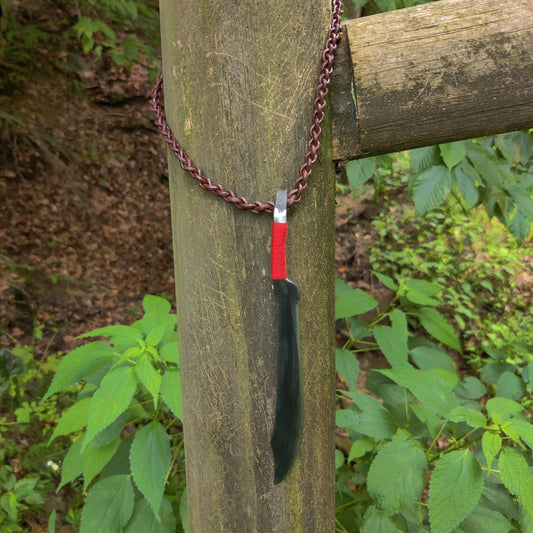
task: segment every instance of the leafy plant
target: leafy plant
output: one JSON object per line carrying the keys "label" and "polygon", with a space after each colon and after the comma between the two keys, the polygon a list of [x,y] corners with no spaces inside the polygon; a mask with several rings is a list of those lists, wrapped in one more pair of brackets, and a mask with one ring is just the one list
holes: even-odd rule
{"label": "leafy plant", "polygon": [[[100,58],[105,50],[109,52],[116,65],[131,68],[133,62],[141,62],[141,53],[147,59],[150,79],[154,80],[159,70],[159,62],[156,51],[159,45],[159,37],[158,14],[156,7],[136,0],[86,0],[86,4],[97,10],[97,14],[81,15],[72,29],[80,41],[85,54],[91,53]],[[151,46],[139,39],[137,33],[142,34],[151,42]],[[126,32],[126,39],[119,39],[116,31]]]}
{"label": "leafy plant", "polygon": [[[468,215],[464,214],[455,202],[448,202],[441,208],[419,217],[408,204],[391,200],[373,222],[378,231],[374,248],[371,252],[370,260],[374,269],[387,274],[396,279],[414,276],[437,282],[442,288],[442,309],[446,316],[452,319],[461,333],[468,359],[472,362],[480,344],[503,350],[518,363],[528,357],[528,346],[533,344],[533,318],[526,293],[515,284],[528,260],[528,250],[518,246],[507,238],[507,233],[496,221],[490,222],[481,207],[471,209]],[[508,304],[512,298],[513,306]]]}
{"label": "leafy plant", "polygon": [[148,295],[143,299],[144,317],[130,326],[121,325],[104,327],[85,334],[80,337],[106,337],[108,342],[94,341],[76,348],[64,357],[42,402],[59,392],[67,391],[80,382],[84,383],[76,402],[63,413],[49,441],[71,433],[75,439],[62,462],[60,488],[83,475],[83,491],[88,493],[81,515],[80,533],[99,531],[103,533],[153,531],[155,526],[161,532],[176,532],[175,504],[184,490],[183,468],[179,466],[183,458],[183,445],[181,437],[181,395],[177,335],[175,331],[176,315],[169,314],[170,304],[164,298]]}
{"label": "leafy plant", "polygon": [[[48,449],[42,441],[50,436],[57,419],[57,410],[49,405],[38,405],[38,399],[50,381],[50,375],[57,366],[57,358],[50,355],[45,363],[35,358],[35,345],[0,350],[0,438],[2,445],[0,449],[0,528],[2,532],[28,531],[25,525],[28,519],[42,515],[44,502],[54,493],[55,464],[53,458],[64,450],[59,443]],[[41,327],[36,327],[36,339],[41,337]],[[66,396],[63,401],[69,401]],[[71,498],[73,504],[76,498]]]}
{"label": "leafy plant", "polygon": [[[533,428],[521,403],[532,390],[533,362],[519,373],[498,354],[480,372],[479,379],[473,376],[461,377],[456,370],[453,360],[443,348],[461,349],[457,335],[437,309],[442,289],[437,283],[408,279],[398,284],[387,276],[379,275],[380,280],[397,295],[388,309],[379,310],[376,318],[368,325],[352,317],[378,307],[378,302],[338,281],[337,318],[345,318],[349,334],[345,347],[337,350],[337,369],[349,389],[339,391],[339,399],[347,405],[337,412],[337,424],[346,429],[351,443],[343,451],[337,450],[338,482],[337,509],[337,531],[385,532],[408,531],[430,531],[438,533],[486,531],[495,533],[529,531],[533,520],[533,480],[530,472],[533,443]],[[353,352],[378,349],[384,354],[391,368],[373,369],[366,378],[365,387],[373,396],[357,391],[358,362]],[[413,334],[421,326],[433,340]]]}
{"label": "leafy plant", "polygon": [[0,93],[10,94],[24,78],[30,68],[37,64],[40,54],[36,53],[42,45],[48,42],[48,34],[38,25],[19,19],[17,11],[8,3],[2,2],[0,6]]}
{"label": "leafy plant", "polygon": [[495,217],[508,229],[518,242],[522,242],[528,235],[533,219],[533,173],[529,163],[533,155],[533,137],[525,132],[514,132],[490,137],[484,140],[462,141],[414,150],[411,153],[411,163],[414,173],[410,179],[410,187],[413,193],[417,213],[423,214],[441,205],[453,190],[464,207],[468,209],[483,203],[490,218]]}

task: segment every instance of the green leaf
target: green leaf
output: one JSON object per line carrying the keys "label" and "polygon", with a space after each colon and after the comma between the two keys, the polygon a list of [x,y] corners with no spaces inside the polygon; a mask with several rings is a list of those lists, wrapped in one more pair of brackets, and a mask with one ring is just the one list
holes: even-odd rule
{"label": "green leaf", "polygon": [[366,511],[360,533],[398,533],[398,529],[392,520],[390,516],[374,506],[370,506]]}
{"label": "green leaf", "polygon": [[525,386],[522,380],[512,372],[506,371],[499,376],[496,386],[497,386],[497,392],[498,396],[507,398],[511,400],[519,400],[525,393]]}
{"label": "green leaf", "polygon": [[120,474],[126,474],[131,475],[131,468],[129,458],[131,447],[135,433],[131,433],[125,438],[121,440],[117,451],[110,461],[106,464],[101,473],[101,477],[104,478]]}
{"label": "green leaf", "polygon": [[408,334],[408,328],[407,319],[405,314],[402,310],[398,309],[393,309],[390,314],[390,318],[392,326],[395,330],[402,331],[404,336],[404,341],[407,342]]}
{"label": "green leaf", "polygon": [[439,284],[416,279],[408,279],[406,282],[407,289],[406,298],[417,305],[423,305],[434,306],[439,305],[442,303],[431,296],[441,295],[442,289]]}
{"label": "green leaf", "polygon": [[430,147],[425,147],[411,150],[409,153],[410,157],[410,162],[411,170],[415,172],[419,172],[429,167],[440,163],[439,150],[437,146],[428,146]]}
{"label": "green leaf", "polygon": [[352,339],[358,340],[362,337],[367,335],[367,331],[368,324],[364,322],[353,317],[351,317],[346,319],[347,325]]}
{"label": "green leaf", "polygon": [[78,381],[103,369],[111,362],[115,354],[114,350],[107,343],[96,341],[81,346],[73,350],[64,357],[56,372],[49,388],[42,399],[41,404],[54,393],[66,389]]}
{"label": "green leaf", "polygon": [[391,413],[396,424],[402,426],[407,424],[407,417],[408,413],[407,404],[417,403],[413,395],[387,377],[376,370],[370,370],[365,381],[365,386],[369,392],[376,396],[380,401]]}
{"label": "green leaf", "polygon": [[348,292],[350,292],[352,289],[348,283],[342,279],[340,278],[335,278],[335,295],[337,298],[342,294]]}
{"label": "green leaf", "polygon": [[86,502],[83,508],[79,533],[110,532],[119,532],[126,524],[132,515],[134,500],[134,493],[132,484],[129,475],[115,475],[101,480],[94,485],[88,493]]}
{"label": "green leaf", "polygon": [[524,409],[521,405],[513,401],[506,398],[495,397],[488,400],[486,404],[486,408],[489,416],[496,425],[502,424],[506,420],[519,414]]}
{"label": "green leaf", "polygon": [[425,405],[437,414],[441,416],[445,416],[454,408],[459,406],[458,400],[453,393],[452,386],[445,380],[431,371],[425,371],[412,368],[398,368],[394,369],[382,369],[376,370],[394,381],[399,385],[406,388]]}
{"label": "green leaf", "polygon": [[347,176],[352,192],[355,193],[360,186],[368,181],[375,174],[377,166],[375,158],[371,157],[362,159],[349,161],[346,165],[346,170]]}
{"label": "green leaf", "polygon": [[520,513],[519,522],[521,529],[521,533],[533,533],[533,517],[524,510],[523,507],[520,507]]}
{"label": "green leaf", "polygon": [[461,348],[459,340],[453,328],[439,312],[432,308],[422,308],[417,311],[420,322],[427,332],[431,335],[438,341],[460,352]]}
{"label": "green leaf", "polygon": [[162,340],[166,332],[167,328],[167,324],[163,324],[163,325],[153,328],[147,336],[146,341],[147,346],[152,347],[157,347]]}
{"label": "green leaf", "polygon": [[[91,441],[90,446],[97,447],[105,446],[113,441],[118,437],[119,437],[127,421],[136,417],[133,413],[133,409],[127,409],[119,415],[111,424],[97,434]],[[144,412],[142,415],[136,415],[142,417],[147,415]],[[86,444],[84,441],[84,447]]]}
{"label": "green leaf", "polygon": [[64,412],[57,425],[48,443],[48,445],[56,438],[59,436],[68,434],[81,429],[87,425],[89,408],[92,398],[88,397],[77,402]]}
{"label": "green leaf", "polygon": [[48,522],[48,532],[51,533],[55,533],[56,519],[56,509],[53,509],[50,515]]}
{"label": "green leaf", "polygon": [[141,320],[143,328],[146,334],[148,334],[157,327],[163,325],[171,319],[169,315],[171,308],[171,304],[164,298],[153,295],[146,295],[143,299],[143,308],[145,311],[145,315]]}
{"label": "green leaf", "polygon": [[482,436],[482,440],[481,441],[483,453],[486,459],[488,469],[492,468],[492,464],[495,458],[499,452],[502,444],[502,440],[499,434],[495,432],[489,431],[485,431]]}
{"label": "green leaf", "polygon": [[393,368],[410,366],[408,362],[407,337],[407,326],[400,325],[396,327],[382,326],[375,326],[373,330],[374,337],[379,347]]}
{"label": "green leaf", "polygon": [[148,502],[144,497],[136,503],[131,519],[124,530],[124,533],[176,533],[176,522],[170,502],[165,498],[162,499],[158,520]]}
{"label": "green leaf", "polygon": [[368,471],[367,488],[370,495],[377,503],[379,508],[389,515],[394,514],[412,506],[424,490],[424,477],[427,467],[427,462],[424,452],[410,441],[394,441],[387,444],[378,452]]}
{"label": "green leaf", "polygon": [[452,451],[445,454],[439,459],[431,476],[429,495],[429,515],[432,533],[449,533],[471,513],[477,505],[483,489],[484,481],[479,462],[469,450]]}
{"label": "green leaf", "polygon": [[504,432],[508,434],[509,436],[513,435],[513,440],[518,441],[518,439],[522,439],[529,447],[529,448],[533,449],[533,425],[526,421],[521,419],[516,418],[512,418],[506,421],[502,424],[502,428]]}
{"label": "green leaf", "polygon": [[120,325],[103,327],[81,335],[77,338],[83,338],[101,336],[107,337],[111,340],[112,344],[137,344],[143,337],[142,333],[136,328],[132,326]]}
{"label": "green leaf", "polygon": [[338,426],[357,431],[365,435],[381,440],[390,438],[396,433],[397,427],[390,412],[376,399],[363,393],[350,393],[349,396],[354,400],[354,404],[358,407],[359,411],[353,408],[342,410],[338,410],[336,414]]}
{"label": "green leaf", "polygon": [[419,403],[415,402],[408,405],[418,419],[424,424],[425,424],[431,437],[431,438],[435,439],[440,430],[440,429],[443,424],[443,419],[435,414],[431,408]]}
{"label": "green leaf", "polygon": [[96,475],[98,475],[104,467],[112,458],[115,454],[121,441],[120,438],[116,438],[115,440],[104,446],[98,447],[89,446],[85,448],[81,455],[84,480],[84,491],[86,491],[89,485]]}
{"label": "green leaf", "polygon": [[450,170],[464,159],[466,155],[466,147],[467,149],[466,141],[459,141],[455,142],[449,143],[439,145],[440,151],[442,158],[447,166]]}
{"label": "green leaf", "polygon": [[499,171],[495,160],[490,158],[486,150],[479,146],[472,144],[467,150],[467,155],[476,170],[484,180],[488,182],[495,190],[496,192],[504,190],[503,189],[505,179]]}
{"label": "green leaf", "polygon": [[357,383],[359,371],[359,363],[355,355],[349,350],[337,348],[335,351],[336,357],[336,367],[337,371],[348,387],[353,391],[357,391]]}
{"label": "green leaf", "polygon": [[470,209],[478,204],[480,197],[480,193],[478,187],[481,182],[481,178],[475,169],[465,160],[452,170],[464,200],[466,209]]}
{"label": "green leaf", "polygon": [[137,387],[137,382],[133,367],[125,366],[127,367],[119,367],[107,374],[103,379],[100,386],[96,391],[92,399],[89,412],[87,432],[84,441],[85,447],[98,433],[111,424],[127,409],[132,399]]}
{"label": "green leaf", "polygon": [[385,287],[395,292],[398,290],[398,286],[392,278],[383,274],[373,271],[374,274]]}
{"label": "green leaf", "polygon": [[344,465],[345,461],[345,459],[344,455],[340,450],[336,449],[335,452],[335,469],[339,469],[340,468]]}
{"label": "green leaf", "polygon": [[362,457],[368,452],[374,449],[376,443],[373,438],[367,437],[363,437],[353,442],[349,453],[348,462],[350,462],[355,459]]}
{"label": "green leaf", "polygon": [[185,487],[182,494],[180,501],[179,508],[180,519],[185,533],[190,533],[190,525],[188,509],[188,498],[187,487]]}
{"label": "green leaf", "polygon": [[516,188],[509,186],[505,188],[510,194],[518,209],[526,219],[533,222],[533,201],[531,198],[531,193],[526,191],[522,188]]}
{"label": "green leaf", "polygon": [[178,342],[170,342],[163,345],[160,349],[160,353],[161,357],[167,361],[172,362],[179,364],[179,346]]}
{"label": "green leaf", "polygon": [[519,512],[518,507],[513,498],[501,483],[497,485],[486,483],[485,484],[482,494],[481,502],[484,506],[497,511],[501,513],[511,520],[519,520]]}
{"label": "green leaf", "polygon": [[162,377],[160,392],[164,402],[171,410],[175,416],[181,420],[183,418],[181,396],[181,384],[180,371],[173,369],[167,369],[165,373]]}
{"label": "green leaf", "polygon": [[512,235],[519,244],[522,244],[524,240],[528,237],[531,227],[531,222],[520,210],[516,210],[516,211],[511,221],[507,226]]}
{"label": "green leaf", "polygon": [[505,134],[512,136],[512,142],[520,146],[520,162],[525,166],[532,157],[533,159],[533,136],[529,133],[523,131],[519,131],[509,134]]}
{"label": "green leaf", "polygon": [[416,347],[411,350],[411,356],[415,364],[422,370],[429,370],[438,368],[456,374],[455,366],[451,357],[444,351],[426,346],[421,345]]}
{"label": "green leaf", "polygon": [[441,205],[449,194],[453,185],[453,180],[448,168],[442,165],[436,165],[430,167],[423,171],[415,178],[413,190],[413,197],[417,214],[421,215]]}
{"label": "green leaf", "polygon": [[350,291],[340,295],[335,304],[335,319],[346,318],[368,312],[378,306],[378,302],[370,295],[360,289],[353,289]]}
{"label": "green leaf", "polygon": [[480,377],[483,382],[490,384],[496,384],[500,376],[506,371],[514,372],[514,367],[512,364],[501,361],[495,361],[486,364],[480,371]]}
{"label": "green leaf", "polygon": [[70,447],[65,456],[61,470],[61,480],[57,490],[58,491],[66,484],[70,482],[83,473],[83,467],[81,453],[81,449],[83,442],[83,438],[78,438]]}
{"label": "green leaf", "polygon": [[521,158],[520,155],[520,145],[513,142],[511,135],[507,134],[501,135],[496,135],[494,141],[495,139],[495,144],[503,156],[508,160],[514,163],[519,163]]}
{"label": "green leaf", "polygon": [[0,349],[0,394],[6,391],[11,381],[11,378],[20,376],[26,374],[26,365],[23,359],[6,349]]}
{"label": "green leaf", "polygon": [[487,422],[485,416],[480,412],[476,410],[467,408],[460,406],[453,409],[450,412],[447,417],[450,421],[458,423],[459,422],[463,422],[473,428],[484,428],[487,426]]}
{"label": "green leaf", "polygon": [[499,361],[506,361],[507,357],[506,353],[500,350],[497,350],[494,348],[485,344],[483,344],[483,348],[486,354],[488,354],[491,358],[496,360]]}
{"label": "green leaf", "polygon": [[162,378],[161,374],[153,367],[151,359],[146,352],[137,361],[135,367],[135,371],[139,379],[153,397],[154,407],[157,408],[159,391],[160,389]]}
{"label": "green leaf", "polygon": [[461,524],[460,531],[464,533],[508,533],[513,527],[512,523],[499,512],[485,507],[479,504],[474,510]]}
{"label": "green leaf", "polygon": [[482,397],[487,393],[486,387],[481,381],[476,378],[472,376],[468,376],[463,379],[461,384],[456,387],[455,391],[458,397],[465,399],[470,399],[474,400]]}
{"label": "green leaf", "polygon": [[163,426],[158,422],[154,421],[141,429],[135,436],[130,453],[130,459],[131,469],[135,483],[150,505],[157,517],[163,497],[166,476],[171,464],[171,450],[169,438]]}
{"label": "green leaf", "polygon": [[501,450],[498,463],[501,478],[505,486],[518,500],[530,517],[533,517],[533,480],[529,470],[527,461],[523,455],[516,449],[506,447]]}

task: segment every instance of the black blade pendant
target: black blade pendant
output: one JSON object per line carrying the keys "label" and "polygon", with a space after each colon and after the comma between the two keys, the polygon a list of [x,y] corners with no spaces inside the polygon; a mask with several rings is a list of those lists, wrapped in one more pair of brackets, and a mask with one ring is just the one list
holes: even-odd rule
{"label": "black blade pendant", "polygon": [[287,278],[285,245],[287,232],[287,191],[278,191],[276,199],[272,229],[271,273],[273,282],[277,321],[277,386],[275,423],[271,443],[273,453],[275,470],[274,483],[278,484],[285,478],[294,463],[302,437],[303,425],[303,399],[302,376],[300,356],[298,303],[300,299],[300,289],[295,282]]}

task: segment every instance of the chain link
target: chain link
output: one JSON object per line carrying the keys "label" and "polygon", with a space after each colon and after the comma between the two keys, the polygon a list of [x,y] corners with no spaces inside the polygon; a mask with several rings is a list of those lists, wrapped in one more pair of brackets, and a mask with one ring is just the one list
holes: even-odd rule
{"label": "chain link", "polygon": [[[341,16],[343,11],[342,0],[332,0],[332,16],[327,39],[321,56],[322,62],[318,84],[315,91],[315,97],[312,118],[312,124],[309,130],[309,139],[303,165],[299,168],[299,176],[294,185],[294,189],[289,192],[287,206],[289,207],[300,202],[303,192],[307,187],[312,168],[318,157],[317,153],[321,145],[319,139],[322,132],[321,125],[325,118],[326,99],[333,69],[334,58],[341,32]],[[150,103],[156,118],[155,124],[159,129],[170,149],[174,153],[180,164],[181,168],[189,173],[198,183],[201,188],[210,192],[241,210],[248,210],[254,214],[267,213],[272,214],[274,210],[274,203],[270,201],[263,203],[258,201],[248,202],[246,198],[236,195],[232,190],[226,189],[219,183],[214,182],[195,165],[183,147],[179,144],[167,123],[166,116],[162,107],[163,78],[161,74],[154,86],[151,96]]]}

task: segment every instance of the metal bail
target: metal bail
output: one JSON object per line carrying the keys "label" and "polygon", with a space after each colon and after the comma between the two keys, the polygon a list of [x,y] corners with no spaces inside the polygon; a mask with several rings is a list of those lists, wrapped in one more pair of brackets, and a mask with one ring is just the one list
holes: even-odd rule
{"label": "metal bail", "polygon": [[287,219],[287,190],[279,190],[277,193],[276,198],[273,217],[275,222],[285,223]]}

